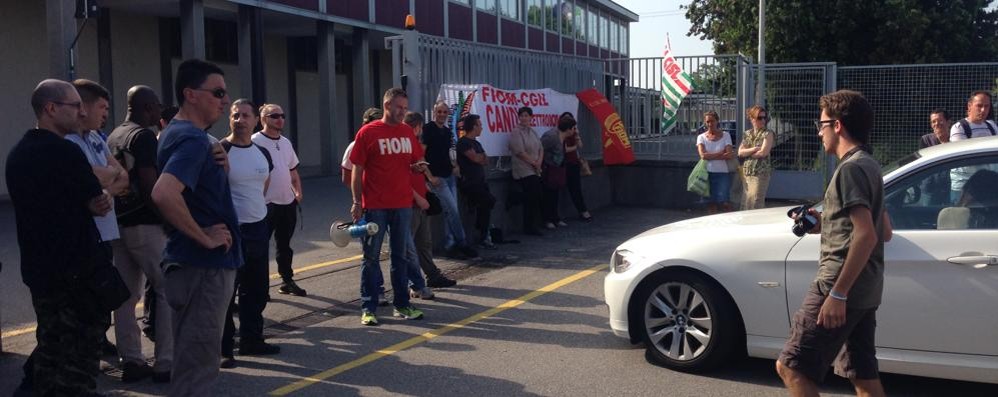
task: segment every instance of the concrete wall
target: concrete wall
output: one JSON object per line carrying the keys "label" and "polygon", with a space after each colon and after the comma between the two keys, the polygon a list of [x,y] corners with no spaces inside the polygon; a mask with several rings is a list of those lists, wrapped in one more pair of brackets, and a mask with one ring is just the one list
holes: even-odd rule
{"label": "concrete wall", "polygon": [[675,209],[688,209],[697,207],[700,198],[695,194],[686,191],[686,181],[695,163],[660,161],[637,161],[631,165],[609,167],[613,205],[655,207]]}
{"label": "concrete wall", "polygon": [[[36,119],[30,105],[31,93],[39,81],[48,77],[48,55],[46,25],[38,22],[46,20],[45,3],[41,1],[16,1],[3,4],[4,21],[0,26],[0,53],[6,61],[0,63],[0,91],[0,108],[5,109],[5,114],[0,119],[0,167],[5,167],[7,156],[11,148],[23,136],[24,132],[35,126]],[[5,173],[0,171],[0,196],[6,197],[7,193]]]}

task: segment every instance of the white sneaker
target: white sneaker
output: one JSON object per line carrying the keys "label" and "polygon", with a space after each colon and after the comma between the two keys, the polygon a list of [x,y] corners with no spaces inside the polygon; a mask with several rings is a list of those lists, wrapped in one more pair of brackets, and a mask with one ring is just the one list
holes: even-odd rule
{"label": "white sneaker", "polygon": [[555,224],[550,222],[549,222],[545,224],[545,228],[552,230],[556,228]]}
{"label": "white sneaker", "polygon": [[410,289],[410,296],[413,298],[417,298],[427,300],[432,300],[435,296],[430,287],[425,287],[420,290]]}
{"label": "white sneaker", "polygon": [[557,222],[557,226],[561,227],[565,227],[569,225],[568,224],[562,221],[558,221],[560,222]]}

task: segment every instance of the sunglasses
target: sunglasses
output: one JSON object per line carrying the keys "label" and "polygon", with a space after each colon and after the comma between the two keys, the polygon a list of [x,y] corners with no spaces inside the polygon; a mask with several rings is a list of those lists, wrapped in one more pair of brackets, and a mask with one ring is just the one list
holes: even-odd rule
{"label": "sunglasses", "polygon": [[284,119],[285,117],[285,115],[281,113],[276,113],[272,114],[268,114],[266,117],[273,119]]}
{"label": "sunglasses", "polygon": [[758,116],[754,118],[757,120],[762,121],[768,120],[770,118],[767,116]]}
{"label": "sunglasses", "polygon": [[227,93],[226,89],[222,88],[208,89],[196,88],[193,90],[209,92],[214,97],[220,99],[224,98],[227,94]]}

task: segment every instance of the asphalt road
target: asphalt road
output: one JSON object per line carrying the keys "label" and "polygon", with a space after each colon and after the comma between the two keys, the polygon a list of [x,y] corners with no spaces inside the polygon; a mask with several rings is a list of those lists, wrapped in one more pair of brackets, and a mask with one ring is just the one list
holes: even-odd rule
{"label": "asphalt road", "polygon": [[[521,244],[504,245],[477,261],[439,260],[438,265],[460,282],[457,287],[438,290],[436,300],[415,302],[427,315],[422,321],[393,320],[390,308],[380,309],[380,327],[361,327],[358,308],[359,245],[336,249],[326,242],[324,224],[346,210],[332,203],[348,201],[344,191],[330,180],[308,181],[305,197],[324,197],[327,203],[306,204],[305,228],[296,240],[298,279],[311,295],[302,298],[276,294],[276,280],[271,292],[273,299],[266,311],[268,340],[283,347],[280,355],[265,357],[238,357],[239,367],[223,371],[211,395],[292,395],[535,396],[765,396],[785,394],[769,360],[740,359],[713,373],[697,375],[675,372],[649,364],[643,349],[613,335],[607,324],[607,311],[602,298],[602,281],[613,246],[649,227],[695,215],[665,210],[612,208],[594,212],[598,220],[591,224],[574,223],[540,238],[523,238]],[[887,393],[902,396],[998,396],[997,386],[884,374]],[[5,354],[0,357],[0,395],[9,395],[20,379],[20,366],[34,344],[32,333],[3,338]],[[114,395],[164,395],[167,387],[146,381],[124,385],[111,368],[99,378],[99,389]],[[821,390],[827,395],[852,395],[848,382],[831,377]],[[4,310],[8,310],[10,293],[4,289]],[[146,354],[152,354],[152,345],[144,339]],[[8,313],[4,312],[4,332],[8,332]],[[16,327],[31,326],[30,318]]]}

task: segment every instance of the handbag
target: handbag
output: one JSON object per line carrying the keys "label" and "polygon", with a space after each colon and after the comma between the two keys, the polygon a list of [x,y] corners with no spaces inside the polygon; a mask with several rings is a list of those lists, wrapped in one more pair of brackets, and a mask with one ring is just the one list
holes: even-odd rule
{"label": "handbag", "polygon": [[106,312],[110,312],[117,309],[126,301],[131,297],[131,292],[123,280],[117,268],[108,264],[96,266],[90,280],[86,283],[97,296],[97,303],[102,310]]}
{"label": "handbag", "polygon": [[590,166],[587,160],[583,158],[579,157],[580,175],[583,176],[590,176],[593,174]]}
{"label": "handbag", "polygon": [[425,197],[426,200],[429,204],[429,208],[426,209],[425,212],[427,216],[434,216],[440,214],[442,211],[442,206],[439,198],[436,194],[431,191],[427,191]]}
{"label": "handbag", "polygon": [[687,190],[703,197],[710,197],[710,192],[709,175],[706,167],[707,161],[700,159],[693,169],[688,178]]}

